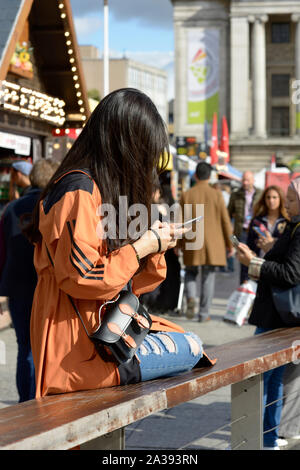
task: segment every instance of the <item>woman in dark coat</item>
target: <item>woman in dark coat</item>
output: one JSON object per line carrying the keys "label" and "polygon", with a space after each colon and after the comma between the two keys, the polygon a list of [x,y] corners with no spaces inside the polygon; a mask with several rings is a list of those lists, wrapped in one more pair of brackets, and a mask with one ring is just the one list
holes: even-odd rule
{"label": "woman in dark coat", "polygon": [[[271,286],[290,287],[300,283],[300,179],[296,178],[289,187],[287,194],[286,207],[290,220],[283,234],[276,242],[271,250],[267,252],[264,258],[258,258],[247,245],[240,243],[237,254],[239,261],[248,267],[249,277],[258,281],[257,292],[252,311],[249,319],[249,323],[257,326],[256,335],[278,328],[286,327],[279,315],[273,302],[271,290]],[[269,449],[278,449],[278,428],[281,420],[284,366],[264,372],[264,406],[275,401],[275,403],[265,408],[264,417],[264,446]]]}
{"label": "woman in dark coat", "polygon": [[253,217],[249,226],[247,241],[246,243],[251,250],[255,252],[259,256],[263,256],[264,253],[258,244],[259,240],[259,232],[263,232],[266,237],[274,242],[281,236],[285,229],[288,219],[288,215],[285,208],[285,198],[282,189],[277,186],[273,185],[267,187],[264,191],[259,200],[255,205],[253,209]]}

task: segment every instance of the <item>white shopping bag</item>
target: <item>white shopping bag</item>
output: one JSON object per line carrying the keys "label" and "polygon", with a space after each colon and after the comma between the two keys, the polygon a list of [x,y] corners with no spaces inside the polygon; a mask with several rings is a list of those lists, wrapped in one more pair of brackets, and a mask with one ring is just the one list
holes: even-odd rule
{"label": "white shopping bag", "polygon": [[254,301],[256,295],[257,283],[251,280],[250,280],[240,285],[230,296],[228,300],[226,313],[224,317],[224,320],[232,321],[241,327],[245,323],[248,317],[249,313]]}

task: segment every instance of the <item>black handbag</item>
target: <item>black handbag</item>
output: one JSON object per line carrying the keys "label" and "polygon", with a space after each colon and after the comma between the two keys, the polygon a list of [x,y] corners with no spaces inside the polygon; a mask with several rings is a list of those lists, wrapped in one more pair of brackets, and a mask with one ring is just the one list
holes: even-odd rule
{"label": "black handbag", "polygon": [[[122,290],[119,294],[116,299],[103,303],[99,310],[99,327],[91,334],[88,333],[81,316],[72,298],[69,296],[71,302],[84,327],[86,333],[94,344],[97,351],[102,358],[105,358],[105,353],[108,349],[118,363],[125,363],[130,361],[136,353],[137,350],[150,330],[152,323],[151,317],[145,307],[140,303],[138,298],[129,290]],[[101,321],[101,312],[105,306],[105,313]]]}
{"label": "black handbag", "polygon": [[300,324],[300,285],[296,285],[289,288],[283,288],[272,286],[271,289],[273,301],[275,306],[276,310],[280,316],[281,320],[287,325],[291,326],[295,326]]}

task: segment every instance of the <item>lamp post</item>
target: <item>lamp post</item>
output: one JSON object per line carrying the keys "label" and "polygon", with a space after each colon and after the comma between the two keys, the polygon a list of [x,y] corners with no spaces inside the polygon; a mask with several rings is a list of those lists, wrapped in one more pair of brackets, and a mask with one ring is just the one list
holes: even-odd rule
{"label": "lamp post", "polygon": [[109,92],[109,49],[108,28],[109,19],[108,6],[108,0],[104,0],[104,37],[103,58],[103,97],[107,95]]}

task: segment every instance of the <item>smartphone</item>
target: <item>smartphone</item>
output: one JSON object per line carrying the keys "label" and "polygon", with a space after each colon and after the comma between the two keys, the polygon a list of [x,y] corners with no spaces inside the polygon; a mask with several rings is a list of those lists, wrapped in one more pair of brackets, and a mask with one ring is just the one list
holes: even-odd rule
{"label": "smartphone", "polygon": [[255,232],[259,235],[264,236],[262,237],[266,237],[266,233],[258,227],[256,226],[254,226],[252,227]]}
{"label": "smartphone", "polygon": [[235,248],[237,248],[240,242],[236,236],[235,235],[231,235],[233,236],[230,236],[230,239]]}
{"label": "smartphone", "polygon": [[197,222],[201,220],[202,218],[203,220],[203,216],[198,216],[198,217],[191,219],[183,223],[182,224],[183,228],[184,227],[188,225],[191,225],[192,223],[197,221]]}

